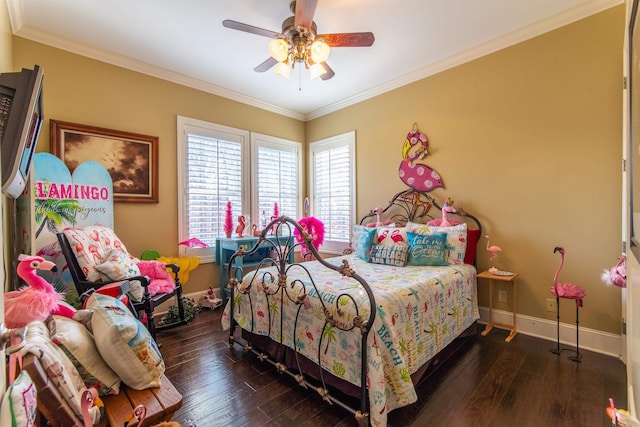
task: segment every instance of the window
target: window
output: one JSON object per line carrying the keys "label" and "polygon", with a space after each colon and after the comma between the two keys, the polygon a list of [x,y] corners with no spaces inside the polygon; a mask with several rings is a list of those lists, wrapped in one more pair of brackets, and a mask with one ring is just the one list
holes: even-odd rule
{"label": "window", "polygon": [[312,143],[310,145],[310,181],[311,195],[310,199],[312,214],[323,222],[325,226],[325,239],[321,248],[323,252],[334,253],[340,253],[349,246],[351,225],[356,223],[355,194],[355,131],[347,133]]}
{"label": "window", "polygon": [[216,238],[223,236],[227,201],[231,201],[234,227],[240,214],[248,217],[245,233],[251,235],[251,224],[256,224],[260,229],[262,220],[261,214],[264,210],[267,221],[273,213],[274,203],[278,203],[280,213],[297,218],[300,193],[300,143],[294,142],[202,121],[178,116],[178,198],[179,242],[194,237],[206,243],[209,248],[191,248],[179,246],[180,256],[201,256],[201,263],[214,261],[214,250]]}
{"label": "window", "polygon": [[253,178],[253,186],[252,190],[254,211],[258,217],[250,221],[261,229],[269,222],[274,210],[274,203],[278,203],[279,214],[288,216],[294,219],[299,219],[301,196],[301,156],[300,152],[301,144],[299,143],[252,132],[251,137],[253,164],[258,167]]}

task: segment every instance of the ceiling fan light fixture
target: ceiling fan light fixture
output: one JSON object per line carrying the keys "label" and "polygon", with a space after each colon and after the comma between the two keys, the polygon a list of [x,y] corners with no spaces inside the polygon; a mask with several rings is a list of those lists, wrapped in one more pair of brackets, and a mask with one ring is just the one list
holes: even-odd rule
{"label": "ceiling fan light fixture", "polygon": [[289,50],[289,46],[287,42],[283,39],[274,39],[270,41],[269,46],[269,52],[272,57],[281,63],[287,59]]}
{"label": "ceiling fan light fixture", "polygon": [[316,63],[311,65],[309,70],[311,79],[318,77],[326,73],[327,72],[321,63]]}
{"label": "ceiling fan light fixture", "polygon": [[288,79],[289,79],[290,73],[290,69],[289,65],[283,62],[279,62],[274,68],[274,72],[279,75]]}
{"label": "ceiling fan light fixture", "polygon": [[325,40],[321,38],[316,38],[311,45],[311,58],[314,63],[318,64],[324,62],[328,59],[330,53],[330,49],[329,45],[325,41]]}

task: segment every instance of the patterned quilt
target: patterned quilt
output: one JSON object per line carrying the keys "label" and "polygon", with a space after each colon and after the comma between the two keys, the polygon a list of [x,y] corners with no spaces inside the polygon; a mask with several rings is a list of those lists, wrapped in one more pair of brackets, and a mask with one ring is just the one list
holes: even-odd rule
{"label": "patterned quilt", "polygon": [[[367,385],[369,389],[371,424],[376,427],[386,425],[388,411],[413,403],[418,399],[410,376],[479,318],[476,287],[476,271],[473,266],[464,264],[439,267],[398,267],[368,263],[353,255],[327,259],[329,263],[340,266],[345,258],[353,270],[367,281],[375,295],[376,315],[368,337]],[[356,385],[360,385],[360,332],[356,330],[343,330],[342,325],[348,328],[357,312],[352,301],[359,307],[358,315],[367,320],[371,309],[367,293],[355,279],[345,277],[315,261],[291,266],[287,274],[287,283],[296,285],[287,287],[289,295],[284,297],[284,305],[280,305],[281,293],[269,295],[278,274],[247,273],[240,288],[251,286],[250,294],[235,293],[234,303],[235,319],[242,328],[260,335],[266,335],[296,350],[312,360],[319,361],[327,371]],[[336,328],[325,321],[321,300],[338,321]],[[304,285],[308,299],[304,305],[295,304],[289,297],[295,300]],[[223,327],[229,328],[229,304],[223,315]]]}

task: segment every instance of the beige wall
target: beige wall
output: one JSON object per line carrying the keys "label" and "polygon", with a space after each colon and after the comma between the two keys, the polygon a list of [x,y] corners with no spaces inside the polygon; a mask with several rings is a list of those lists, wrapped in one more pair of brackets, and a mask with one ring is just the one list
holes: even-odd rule
{"label": "beige wall", "polygon": [[[499,267],[519,272],[518,313],[552,320],[555,316],[544,309],[558,260],[552,249],[561,244],[568,252],[562,279],[582,284],[588,290],[581,316],[581,326],[619,334],[621,306],[619,288],[607,288],[599,280],[601,270],[613,264],[621,247],[621,66],[624,8],[620,6],[566,27],[312,121],[306,124],[241,104],[14,37],[13,68],[38,64],[45,68],[45,117],[160,136],[160,204],[116,204],[116,231],[135,254],[151,246],[166,254],[175,254],[177,238],[175,136],[175,115],[183,115],[290,139],[313,141],[355,129],[357,133],[357,210],[359,215],[386,201],[404,186],[397,176],[403,140],[414,122],[430,139],[430,155],[427,163],[440,173],[447,188],[432,191],[437,198],[453,197],[458,205],[480,217],[494,244],[504,249]],[[213,265],[196,269],[186,292],[217,282]],[[561,320],[571,323],[575,308],[565,301]],[[48,151],[48,121],[38,146],[39,151]],[[486,284],[480,283],[480,305],[488,305]],[[479,268],[488,267],[486,252],[480,249]]]}
{"label": "beige wall", "polygon": [[11,59],[12,57],[12,35],[7,6],[6,2],[2,2],[0,5],[0,72],[7,71],[12,71],[11,67],[12,63]]}
{"label": "beige wall", "polygon": [[[176,116],[180,115],[297,141],[304,141],[304,123],[299,121],[236,102],[67,52],[14,36],[13,54],[14,67],[32,67],[36,63],[44,68],[44,107],[45,119],[38,145],[38,151],[49,151],[49,119],[59,120],[155,136],[159,136],[159,204],[115,203],[115,231],[133,254],[139,256],[144,249],[153,248],[168,256],[177,255],[178,234],[176,140]],[[211,282],[217,287],[218,267],[207,263],[194,271],[186,288],[186,292],[207,288]]]}
{"label": "beige wall", "polygon": [[[571,25],[307,123],[307,142],[355,129],[357,134],[357,211],[360,216],[404,187],[397,174],[404,138],[414,122],[430,138],[430,155],[425,162],[441,174],[446,189],[436,189],[431,193],[440,199],[450,196],[459,205],[480,218],[493,243],[504,249],[498,267],[521,273],[518,283],[518,313],[539,318],[555,319],[555,314],[545,311],[545,303],[559,259],[553,252],[554,246],[565,246],[567,257],[560,280],[582,284],[588,290],[584,308],[581,312],[581,326],[620,334],[621,297],[619,288],[607,288],[600,280],[601,270],[615,263],[621,249],[622,48],[624,25],[624,6],[620,6]],[[575,306],[565,301],[561,313],[562,322],[570,322],[575,318]],[[487,285],[480,281],[480,304],[488,306]],[[488,268],[486,251],[480,249],[479,268]]]}

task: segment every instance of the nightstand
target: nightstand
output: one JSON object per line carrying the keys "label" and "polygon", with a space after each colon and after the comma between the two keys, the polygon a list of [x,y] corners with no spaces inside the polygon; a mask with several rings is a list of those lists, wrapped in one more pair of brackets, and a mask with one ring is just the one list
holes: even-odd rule
{"label": "nightstand", "polygon": [[[241,247],[246,250],[251,249],[257,242],[259,238],[252,236],[247,236],[240,238],[236,237],[230,238],[216,238],[216,262],[219,266],[220,270],[220,275],[219,279],[221,290],[221,298],[225,305],[230,295],[230,289],[227,288],[227,271],[230,257]],[[293,238],[278,238],[273,236],[264,241],[256,253],[250,256],[236,258],[234,267],[239,268],[239,273],[241,276],[243,268],[247,268],[254,267],[260,264],[261,260],[270,256],[270,252],[274,244],[278,243],[287,245],[291,248],[294,243]],[[294,262],[294,251],[289,249],[287,262],[290,264]]]}
{"label": "nightstand", "polygon": [[[514,338],[517,333],[516,324],[516,311],[517,291],[516,280],[518,276],[518,273],[514,273],[510,275],[500,275],[494,274],[488,271],[483,271],[476,276],[480,279],[486,279],[489,281],[490,289],[489,321],[481,335],[485,336],[495,327],[511,330],[505,341],[509,342]],[[512,309],[513,311],[513,321],[512,325],[501,324],[493,321],[493,317],[492,313],[493,307],[494,281],[504,282],[512,285],[513,289]]]}

